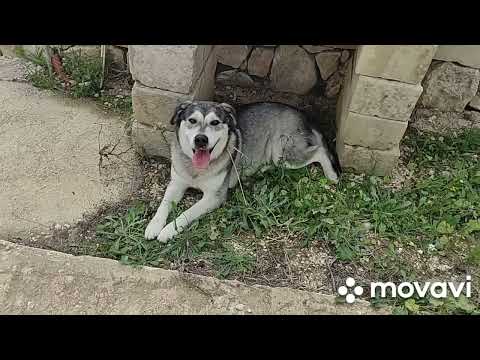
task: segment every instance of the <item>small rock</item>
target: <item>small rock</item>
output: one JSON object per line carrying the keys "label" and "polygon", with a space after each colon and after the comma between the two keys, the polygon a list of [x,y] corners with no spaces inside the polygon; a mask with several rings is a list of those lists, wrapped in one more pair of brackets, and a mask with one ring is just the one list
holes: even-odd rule
{"label": "small rock", "polygon": [[248,74],[235,70],[228,70],[218,74],[216,80],[219,84],[226,85],[234,85],[242,87],[251,87],[255,84],[253,80]]}
{"label": "small rock", "polygon": [[330,52],[324,52],[320,53],[315,56],[316,62],[320,71],[321,76],[323,80],[326,80],[338,69],[339,61],[341,54],[340,52],[332,51]]}
{"label": "small rock", "polygon": [[237,304],[235,307],[235,309],[239,311],[243,311],[245,309],[245,305],[243,304]]}
{"label": "small rock", "polygon": [[424,89],[423,93],[419,101],[419,105],[426,108],[431,108],[443,111],[451,111],[462,112],[471,101],[477,93],[480,81],[480,71],[476,69],[461,66],[448,62],[442,62],[431,66],[422,84]]}
{"label": "small rock", "polygon": [[55,230],[61,230],[62,228],[63,227],[59,224],[56,224],[54,227]]}
{"label": "small rock", "polygon": [[242,64],[247,57],[250,51],[250,47],[246,45],[223,45],[218,47],[217,52],[217,58],[219,63],[237,68]]}

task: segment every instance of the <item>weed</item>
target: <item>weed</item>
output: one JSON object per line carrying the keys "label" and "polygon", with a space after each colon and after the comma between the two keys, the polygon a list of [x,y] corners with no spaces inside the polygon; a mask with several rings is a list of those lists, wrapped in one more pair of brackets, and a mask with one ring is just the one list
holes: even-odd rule
{"label": "weed", "polygon": [[92,98],[96,100],[106,109],[111,110],[117,113],[129,115],[133,114],[131,96],[120,95],[116,96],[106,95],[101,88],[102,67],[101,58],[85,54],[79,50],[66,52],[62,53],[63,64],[65,72],[71,81],[70,86],[65,88],[55,74],[50,74],[42,49],[37,49],[34,54],[27,53],[21,47],[19,55],[30,61],[34,65],[29,68],[27,74],[27,78],[34,86],[45,89],[58,90],[65,92],[66,94],[75,98]]}
{"label": "weed", "polygon": [[[387,186],[386,179],[345,174],[337,186],[330,183],[316,167],[285,171],[281,166],[256,175],[244,182],[246,204],[240,189],[235,189],[224,206],[194,223],[186,230],[164,245],[143,240],[143,233],[146,223],[142,215],[151,218],[152,212],[136,211],[137,221],[127,222],[128,214],[109,219],[98,236],[114,246],[103,255],[118,258],[126,255],[131,263],[153,265],[168,262],[185,262],[201,259],[209,261],[219,276],[226,277],[251,275],[256,269],[256,244],[271,233],[294,234],[299,241],[297,247],[307,246],[319,241],[328,243],[339,261],[366,266],[371,279],[394,281],[413,279],[418,275],[406,253],[398,255],[402,247],[416,255],[433,253],[448,259],[458,256],[460,261],[479,266],[479,251],[480,165],[477,157],[480,149],[480,131],[473,130],[446,138],[410,133],[405,142],[414,151],[407,165],[417,170],[414,183],[410,186],[394,191]],[[458,313],[466,313],[470,306],[463,300],[441,303],[423,303],[418,299],[396,305],[397,311],[410,313],[427,311]],[[125,223],[134,225],[133,238],[124,236]],[[173,220],[185,208],[181,203],[169,220]],[[457,247],[460,243],[467,250],[458,255]],[[239,249],[231,244],[240,244]]]}

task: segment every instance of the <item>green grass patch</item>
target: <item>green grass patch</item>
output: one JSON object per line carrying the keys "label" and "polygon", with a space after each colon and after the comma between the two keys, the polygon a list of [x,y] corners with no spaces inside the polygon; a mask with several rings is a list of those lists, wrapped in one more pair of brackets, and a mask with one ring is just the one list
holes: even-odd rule
{"label": "green grass patch", "polygon": [[[298,247],[309,247],[315,242],[327,243],[339,262],[365,265],[369,272],[370,280],[412,280],[418,275],[407,257],[399,254],[399,247],[413,249],[424,254],[431,254],[476,266],[480,263],[480,225],[479,220],[480,198],[480,168],[478,157],[480,146],[480,130],[474,129],[460,134],[442,138],[429,134],[423,135],[411,132],[404,141],[413,151],[407,165],[415,174],[413,183],[396,191],[388,186],[390,180],[386,177],[343,175],[339,185],[330,184],[319,169],[313,167],[296,170],[277,168],[256,175],[244,183],[246,203],[239,187],[234,190],[224,206],[194,223],[166,245],[144,240],[143,232],[161,199],[149,209],[143,203],[131,208],[127,213],[107,218],[98,228],[97,237],[102,242],[101,255],[118,259],[131,264],[160,266],[173,262],[186,262],[201,259],[209,262],[220,277],[241,276],[255,271],[257,245],[265,236],[274,232],[293,234],[298,238]],[[475,313],[471,303],[461,299],[429,302],[416,299],[396,305],[397,312]],[[170,217],[171,221],[185,208],[181,203]],[[366,266],[364,259],[371,259]]]}
{"label": "green grass patch", "polygon": [[40,88],[61,91],[74,98],[91,98],[96,100],[106,109],[119,113],[129,115],[133,114],[131,96],[114,96],[104,95],[101,88],[102,66],[100,57],[88,55],[79,50],[66,52],[62,54],[62,59],[65,72],[72,82],[70,87],[66,89],[58,77],[54,74],[49,73],[45,57],[42,49],[38,49],[34,54],[27,53],[21,48],[19,55],[30,61],[35,66],[31,66],[27,73],[27,79],[35,86]]}

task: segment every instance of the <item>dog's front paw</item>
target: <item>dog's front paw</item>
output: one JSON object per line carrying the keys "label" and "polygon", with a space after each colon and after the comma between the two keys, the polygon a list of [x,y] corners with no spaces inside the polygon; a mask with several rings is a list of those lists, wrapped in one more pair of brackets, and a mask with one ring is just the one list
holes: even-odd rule
{"label": "dog's front paw", "polygon": [[163,228],[163,223],[154,219],[148,224],[148,225],[145,231],[145,235],[144,235],[147,240],[150,240],[156,238],[161,232]]}
{"label": "dog's front paw", "polygon": [[171,223],[164,227],[164,228],[160,233],[157,238],[159,242],[165,243],[170,240],[176,235],[178,234],[178,233],[172,223]]}

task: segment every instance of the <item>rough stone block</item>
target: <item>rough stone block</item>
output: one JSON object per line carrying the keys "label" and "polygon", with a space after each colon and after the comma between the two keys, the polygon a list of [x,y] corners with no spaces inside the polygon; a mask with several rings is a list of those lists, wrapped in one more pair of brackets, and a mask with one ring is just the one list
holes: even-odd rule
{"label": "rough stone block", "polygon": [[248,62],[248,72],[249,74],[261,77],[266,77],[269,73],[272,62],[274,55],[275,50],[272,48],[255,48],[252,52]]}
{"label": "rough stone block", "polygon": [[457,62],[463,65],[475,68],[480,69],[480,45],[439,45],[434,57],[437,60]]}
{"label": "rough stone block", "polygon": [[315,53],[319,53],[323,51],[331,50],[331,48],[327,46],[321,45],[302,45],[303,48],[310,53],[317,54]]}
{"label": "rough stone block", "polygon": [[184,94],[147,87],[136,81],[132,90],[132,101],[135,117],[140,123],[165,129],[171,129],[170,120],[176,106],[182,102],[188,100],[212,100],[214,93],[214,83],[216,59],[213,53],[208,60],[204,70],[197,82],[196,86],[192,93],[188,94]]}
{"label": "rough stone block", "polygon": [[255,84],[254,80],[246,73],[240,71],[236,69],[233,69],[222,72],[217,75],[216,80],[217,84],[243,87],[244,88],[253,87]]}
{"label": "rough stone block", "polygon": [[469,103],[468,105],[473,108],[479,111],[480,111],[480,91]]}
{"label": "rough stone block", "polygon": [[337,129],[340,129],[344,117],[348,114],[351,99],[352,91],[351,93],[352,87],[353,65],[353,59],[351,59],[346,65],[345,75],[343,81],[343,86],[339,97],[337,102],[336,111],[336,123]]}
{"label": "rough stone block", "polygon": [[358,45],[323,45],[330,48],[338,49],[342,49],[355,50],[360,46]]}
{"label": "rough stone block", "polygon": [[425,78],[423,82],[424,91],[419,102],[422,107],[446,111],[453,111],[462,112],[466,106],[474,97],[477,93],[480,81],[480,70],[457,65],[450,62],[440,62],[432,66]]}
{"label": "rough stone block", "polygon": [[129,45],[129,64],[133,79],[146,86],[185,94],[189,94],[194,88],[197,80],[202,72],[211,53],[212,45],[156,45],[152,46],[138,45]]}
{"label": "rough stone block", "polygon": [[132,125],[132,136],[138,149],[141,154],[147,157],[157,157],[170,158],[170,145],[172,140],[175,135],[173,131],[158,129],[145,125],[141,124],[136,121],[134,121]]}
{"label": "rough stone block", "polygon": [[357,74],[353,74],[351,87],[352,95],[349,109],[351,111],[365,115],[377,116],[382,118],[401,121],[408,121],[419,97],[422,93],[422,86],[403,83],[395,81],[371,77]]}
{"label": "rough stone block", "polygon": [[355,68],[357,74],[388,79],[395,80],[412,84],[419,84],[425,75],[429,67],[437,47],[436,45],[363,45],[358,48],[357,62]]}
{"label": "rough stone block", "polygon": [[328,51],[326,52],[321,52],[315,56],[316,62],[320,72],[321,78],[326,81],[338,68],[339,62],[341,56],[341,52],[335,51]]}
{"label": "rough stone block", "polygon": [[359,146],[367,147],[371,149],[386,150],[398,146],[408,126],[408,122],[404,122],[379,118],[371,116],[348,112],[336,137],[341,138],[345,144]]}
{"label": "rough stone block", "polygon": [[282,45],[277,48],[274,56],[270,78],[271,82],[271,86],[274,90],[284,92],[289,92],[301,95],[307,94],[315,85],[317,81],[317,72],[314,58],[302,48],[298,46],[286,45]]}
{"label": "rough stone block", "polygon": [[352,169],[355,171],[370,174],[382,176],[390,174],[397,164],[400,156],[400,152],[398,147],[394,147],[393,149],[385,150],[374,150],[359,146],[353,146],[347,145],[341,142],[337,142],[337,152],[341,166],[345,169]]}
{"label": "rough stone block", "polygon": [[235,68],[239,68],[241,64],[245,61],[250,51],[250,47],[246,45],[220,45],[217,49],[217,60],[221,63]]}

